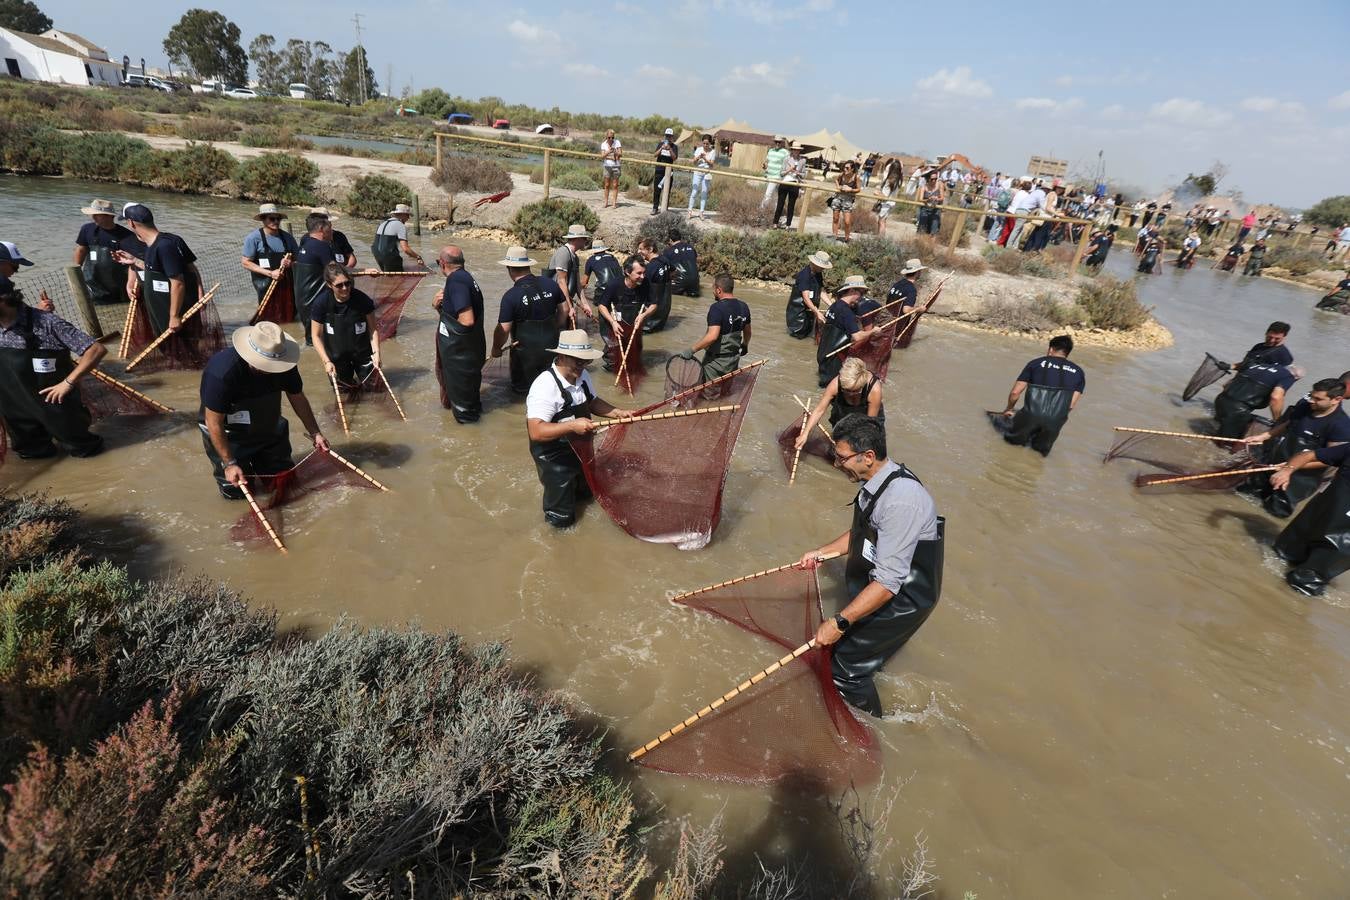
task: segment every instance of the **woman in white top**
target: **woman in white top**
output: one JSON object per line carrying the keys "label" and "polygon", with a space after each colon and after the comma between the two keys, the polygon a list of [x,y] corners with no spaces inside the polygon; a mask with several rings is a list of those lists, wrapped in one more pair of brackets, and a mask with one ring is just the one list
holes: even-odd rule
{"label": "woman in white top", "polygon": [[699,218],[705,218],[706,204],[711,181],[711,170],[717,158],[712,136],[705,133],[702,137],[702,144],[694,150],[693,165],[699,170],[693,174],[689,197],[688,214],[692,218],[695,199],[701,193]]}
{"label": "woman in white top", "polygon": [[606,131],[605,139],[600,145],[600,151],[602,159],[602,166],[603,182],[602,187],[604,206],[609,208],[611,191],[613,195],[613,206],[617,207],[621,170],[622,146],[621,141],[616,137],[613,128]]}
{"label": "woman in white top", "polygon": [[[880,189],[880,193],[886,197],[894,197],[899,189],[901,180],[901,167],[897,164],[892,168],[888,168],[886,177]],[[875,213],[878,219],[878,236],[884,236],[886,232],[886,226],[889,215],[896,204],[892,201],[877,202]]]}

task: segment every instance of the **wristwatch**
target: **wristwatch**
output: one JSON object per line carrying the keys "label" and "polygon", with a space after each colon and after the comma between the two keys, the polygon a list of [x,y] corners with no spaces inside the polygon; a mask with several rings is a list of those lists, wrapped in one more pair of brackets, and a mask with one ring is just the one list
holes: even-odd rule
{"label": "wristwatch", "polygon": [[850,628],[852,623],[847,618],[840,614],[837,614],[834,618],[834,623],[841,633],[846,633]]}

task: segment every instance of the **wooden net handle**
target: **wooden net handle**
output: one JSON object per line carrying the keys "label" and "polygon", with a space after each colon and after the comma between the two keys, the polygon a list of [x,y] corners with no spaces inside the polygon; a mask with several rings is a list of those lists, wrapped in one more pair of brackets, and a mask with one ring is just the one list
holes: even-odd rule
{"label": "wooden net handle", "polygon": [[[258,321],[265,310],[276,287],[281,278],[272,278],[270,283],[253,316],[249,322],[250,326]],[[292,259],[292,254],[288,252],[283,257],[283,263]]]}
{"label": "wooden net handle", "polygon": [[96,368],[89,371],[92,376],[120,391],[136,398],[152,406],[163,413],[174,413],[173,409],[158,402],[120,381],[106,374]]}
{"label": "wooden net handle", "polygon": [[734,411],[740,409],[740,404],[730,404],[711,407],[646,414],[627,418],[603,419],[596,419],[599,424],[597,429],[643,422]]}
{"label": "wooden net handle", "polygon": [[[132,361],[126,366],[126,371],[130,371],[143,360],[163,342],[176,333],[166,329]],[[211,300],[216,290],[221,286],[218,282],[180,318],[180,323],[185,323]]]}
{"label": "wooden net handle", "polygon": [[288,553],[287,549],[259,507],[245,481],[239,485],[241,490],[251,509],[279,551],[284,554]]}
{"label": "wooden net handle", "polygon": [[1274,471],[1282,467],[1279,465],[1269,465],[1244,469],[1213,472],[1168,478],[1148,482],[1138,486],[1147,487],[1221,477],[1246,475]]}
{"label": "wooden net handle", "polygon": [[350,436],[350,432],[349,425],[341,395],[340,389],[334,374],[330,374],[329,377],[335,393],[335,396],[342,426],[344,430],[344,435]]}
{"label": "wooden net handle", "polygon": [[1120,432],[1165,436],[1186,439],[1230,443],[1242,443],[1244,438],[1232,438],[1217,436],[1147,429],[1119,426],[1115,426],[1112,430]]}
{"label": "wooden net handle", "polygon": [[[678,602],[688,597],[740,583],[767,575],[773,574],[790,569],[799,567],[798,561],[765,570],[676,595],[670,598],[671,602]],[[816,559],[821,562],[837,558],[843,554],[835,552],[822,555]]]}
{"label": "wooden net handle", "polygon": [[399,415],[404,422],[409,421],[399,401],[381,368],[377,365],[373,365],[374,371],[378,373]]}
{"label": "wooden net handle", "polygon": [[711,386],[767,363],[768,359],[762,359],[743,366],[731,372],[672,395],[663,402],[667,403],[682,399],[692,394],[706,389]]}
{"label": "wooden net handle", "polygon": [[388,488],[336,452],[329,448],[327,452],[331,457],[344,465],[383,492],[389,492]]}

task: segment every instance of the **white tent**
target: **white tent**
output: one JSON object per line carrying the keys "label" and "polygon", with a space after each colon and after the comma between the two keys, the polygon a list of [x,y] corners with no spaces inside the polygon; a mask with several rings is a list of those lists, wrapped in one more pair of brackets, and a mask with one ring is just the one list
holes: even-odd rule
{"label": "white tent", "polygon": [[854,158],[860,153],[865,157],[869,152],[856,145],[839,132],[831,132],[825,128],[813,133],[789,138],[803,145],[807,156],[819,155],[831,162],[841,162]]}
{"label": "white tent", "polygon": [[547,123],[542,123],[535,127],[535,134],[554,134],[554,126]]}

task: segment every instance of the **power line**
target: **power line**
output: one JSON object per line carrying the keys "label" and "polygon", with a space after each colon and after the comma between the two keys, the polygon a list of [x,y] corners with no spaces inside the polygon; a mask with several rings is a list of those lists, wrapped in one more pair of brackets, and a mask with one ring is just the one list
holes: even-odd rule
{"label": "power line", "polygon": [[366,54],[363,43],[361,29],[361,15],[357,12],[353,17],[357,39],[357,46],[359,50],[360,84],[360,101],[364,105],[368,98],[367,83],[367,67]]}

